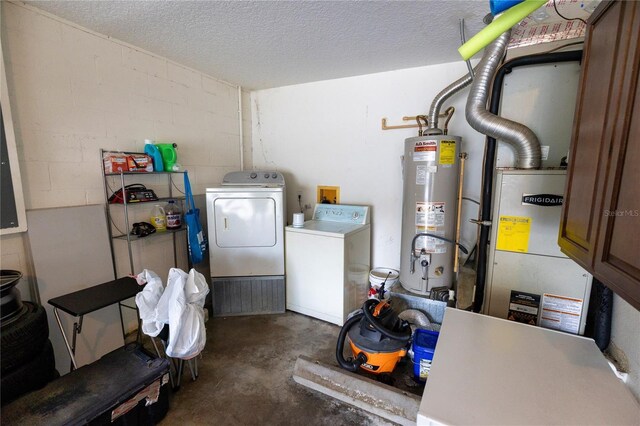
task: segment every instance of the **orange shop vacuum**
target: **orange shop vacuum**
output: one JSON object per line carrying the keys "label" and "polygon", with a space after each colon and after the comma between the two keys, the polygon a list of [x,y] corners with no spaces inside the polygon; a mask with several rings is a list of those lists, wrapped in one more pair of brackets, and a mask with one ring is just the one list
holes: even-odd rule
{"label": "orange shop vacuum", "polygon": [[[376,299],[368,299],[363,305],[362,309],[347,320],[341,330],[337,341],[336,356],[338,363],[341,367],[353,372],[362,369],[374,374],[391,373],[399,360],[406,355],[412,333],[409,325],[406,321],[399,319],[386,301],[381,302]],[[346,336],[353,354],[353,358],[344,359],[343,350]]]}

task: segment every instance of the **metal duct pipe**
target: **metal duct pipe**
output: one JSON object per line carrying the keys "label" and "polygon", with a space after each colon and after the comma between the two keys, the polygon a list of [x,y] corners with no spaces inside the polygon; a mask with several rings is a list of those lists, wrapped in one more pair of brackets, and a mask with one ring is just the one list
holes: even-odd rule
{"label": "metal duct pipe", "polygon": [[427,316],[427,315],[420,311],[415,309],[408,309],[401,312],[398,316],[398,318],[402,319],[419,328],[428,328],[432,325]]}
{"label": "metal duct pipe", "polygon": [[[481,312],[483,303],[485,288],[487,260],[487,255],[492,209],[491,202],[493,191],[493,180],[497,143],[495,138],[487,137],[485,156],[483,167],[482,190],[482,200],[480,222],[482,224],[479,238],[476,265],[476,282],[473,306],[474,312]],[[490,103],[490,111],[497,114],[499,109],[505,76],[510,73],[516,68],[526,66],[553,63],[560,63],[576,61],[580,62],[582,58],[582,51],[561,52],[537,54],[519,57],[509,61],[497,70],[494,78]]]}
{"label": "metal duct pipe", "polygon": [[443,131],[438,127],[438,123],[440,111],[445,101],[453,95],[472,83],[473,77],[468,73],[463,76],[439,92],[433,100],[429,110],[428,123],[429,127],[423,134],[427,135],[436,134],[443,134]]}
{"label": "metal duct pipe", "polygon": [[492,80],[496,70],[500,64],[505,53],[511,32],[507,31],[486,47],[481,61],[478,65],[474,81],[467,101],[465,115],[470,126],[482,134],[507,142],[517,150],[517,162],[516,167],[524,169],[534,169],[540,167],[541,157],[541,150],[539,141],[531,129],[519,123],[493,114],[487,110],[487,101]]}

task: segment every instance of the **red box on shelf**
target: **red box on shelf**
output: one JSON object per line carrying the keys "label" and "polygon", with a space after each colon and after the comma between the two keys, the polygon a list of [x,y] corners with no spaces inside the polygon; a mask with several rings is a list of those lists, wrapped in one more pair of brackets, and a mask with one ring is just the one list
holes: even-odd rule
{"label": "red box on shelf", "polygon": [[130,154],[127,158],[128,170],[134,172],[153,172],[153,164],[152,160],[150,156],[145,154]]}
{"label": "red box on shelf", "polygon": [[106,152],[103,156],[104,169],[105,173],[116,173],[125,172],[129,171],[128,162],[128,156],[123,153],[112,152]]}

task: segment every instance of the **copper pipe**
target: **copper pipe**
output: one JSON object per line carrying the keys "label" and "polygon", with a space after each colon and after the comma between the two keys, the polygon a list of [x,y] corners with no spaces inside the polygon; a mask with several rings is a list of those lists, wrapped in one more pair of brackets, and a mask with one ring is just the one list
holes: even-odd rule
{"label": "copper pipe", "polygon": [[[417,128],[420,127],[416,124],[394,125],[388,125],[386,116],[381,119],[381,130],[389,130],[409,128]],[[414,121],[417,119],[418,115],[414,116],[403,116],[402,121]],[[448,115],[444,114],[440,114],[439,117],[445,118]],[[426,118],[426,122],[428,126],[428,118]]]}
{"label": "copper pipe", "polygon": [[446,120],[445,120],[443,133],[446,135],[448,134],[448,124],[451,119],[452,118],[455,111],[455,108],[451,106],[452,107],[447,108],[444,114],[446,116]]}
{"label": "copper pipe", "polygon": [[423,129],[421,121],[425,121],[424,122],[426,128],[428,125],[428,121],[426,116],[424,115],[417,115],[415,118],[416,121],[419,129],[418,136],[423,136]]}

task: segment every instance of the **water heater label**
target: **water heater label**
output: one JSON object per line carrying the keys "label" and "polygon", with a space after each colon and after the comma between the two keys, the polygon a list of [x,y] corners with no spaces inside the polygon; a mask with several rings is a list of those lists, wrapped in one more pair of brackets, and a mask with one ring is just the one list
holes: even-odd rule
{"label": "water heater label", "polygon": [[427,140],[423,141],[417,141],[414,146],[413,161],[436,161],[437,141],[433,140]]}
{"label": "water heater label", "polygon": [[442,140],[440,143],[440,147],[439,164],[444,165],[452,165],[455,163],[456,143],[454,140]]}
{"label": "water heater label", "polygon": [[417,165],[416,168],[416,185],[425,185],[427,180],[427,167],[424,165]]}
{"label": "water heater label", "polygon": [[[416,233],[425,232],[440,236],[444,236],[445,224],[446,224],[445,217],[446,208],[444,202],[416,202]],[[439,239],[428,237],[424,237],[417,240],[416,249],[420,249],[424,248],[428,253],[446,253],[447,249],[446,242]]]}
{"label": "water heater label", "polygon": [[426,185],[427,181],[427,174],[429,173],[434,174],[432,173],[437,173],[438,166],[432,165],[416,165],[416,185]]}
{"label": "water heater label", "polygon": [[497,250],[510,251],[514,252],[527,253],[531,227],[531,217],[509,216],[500,216],[499,219],[497,240],[496,247]]}

